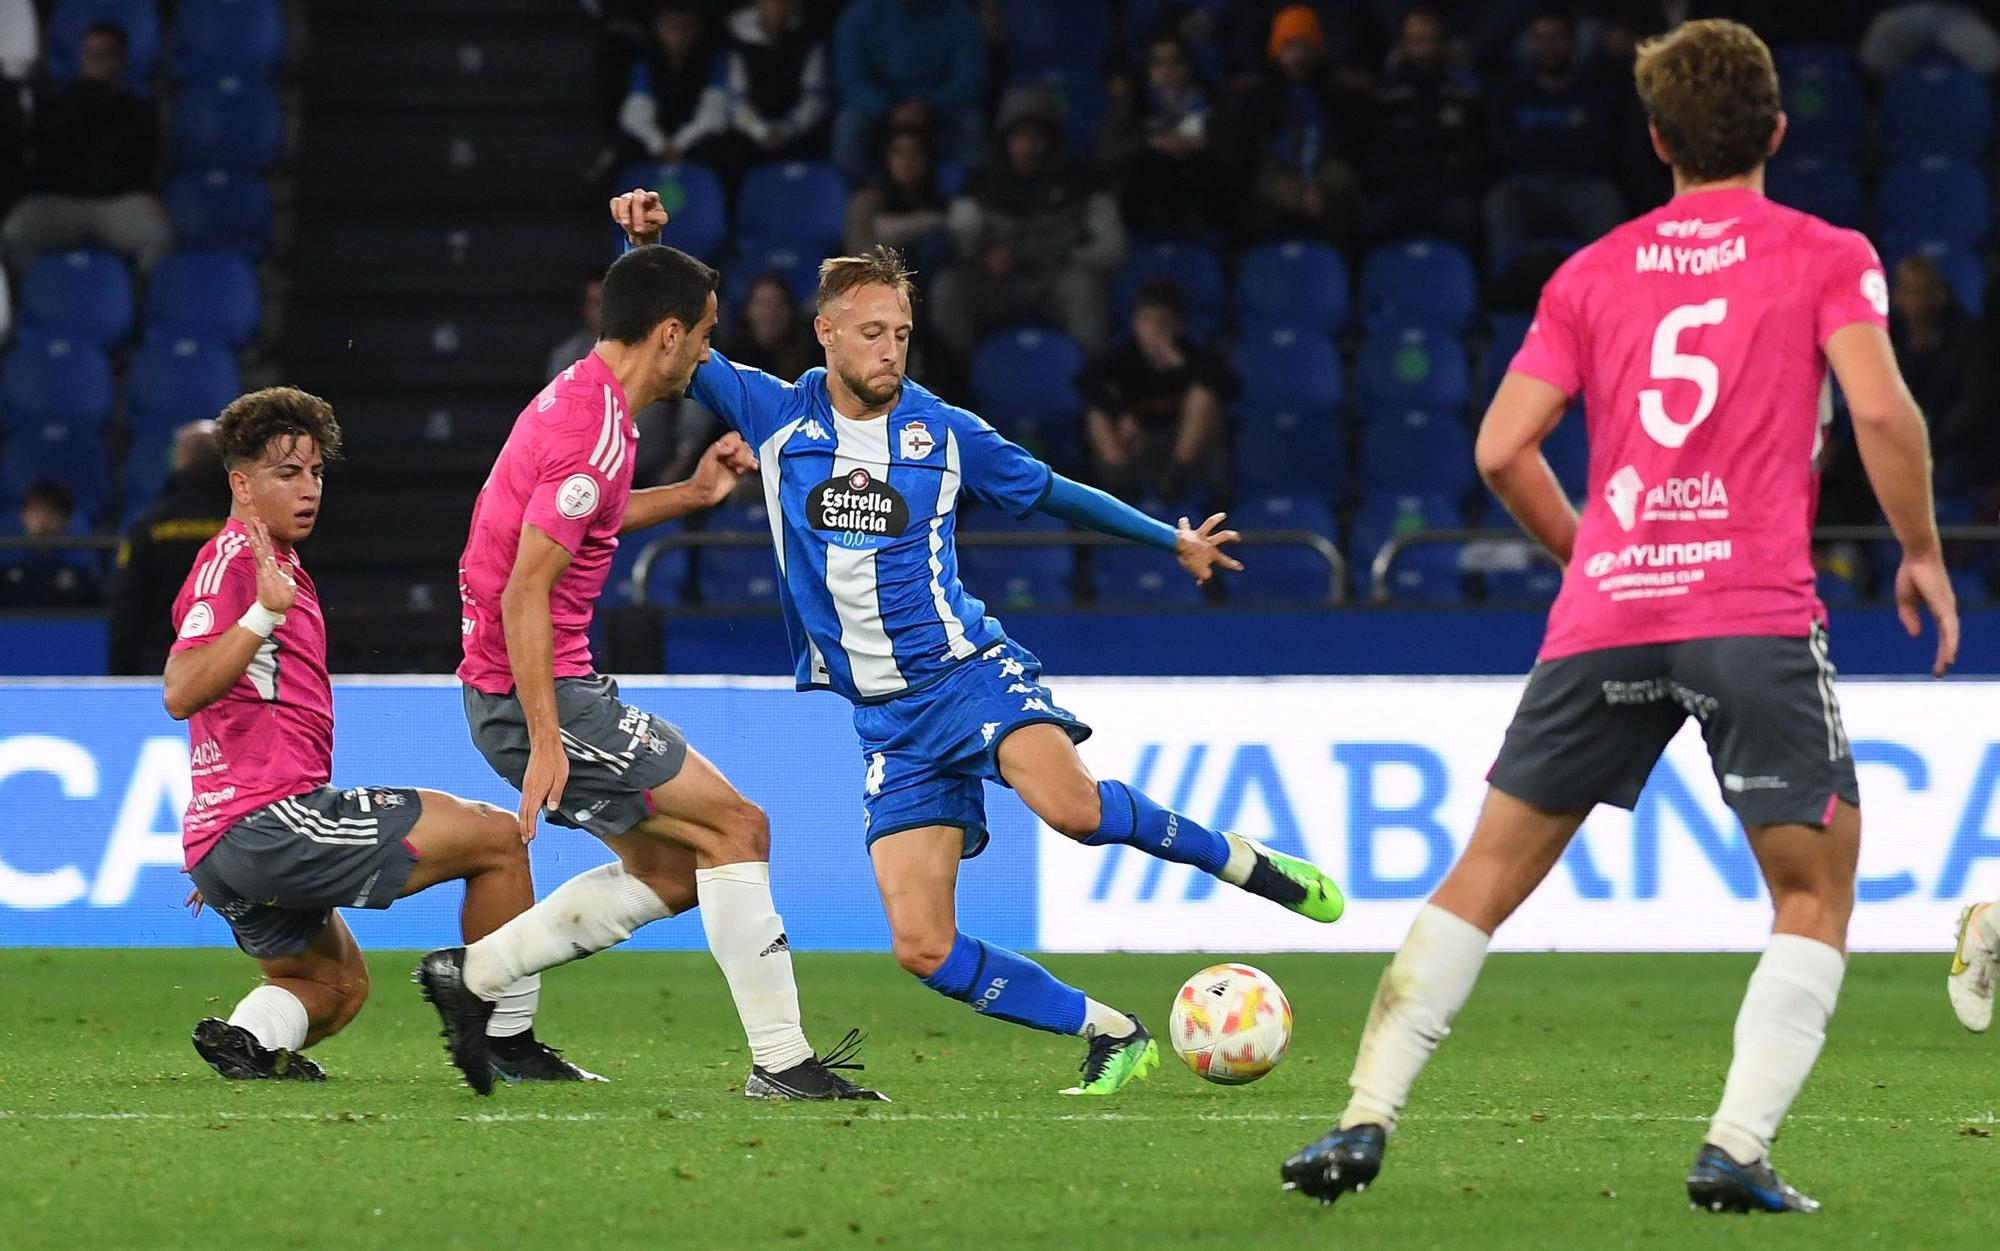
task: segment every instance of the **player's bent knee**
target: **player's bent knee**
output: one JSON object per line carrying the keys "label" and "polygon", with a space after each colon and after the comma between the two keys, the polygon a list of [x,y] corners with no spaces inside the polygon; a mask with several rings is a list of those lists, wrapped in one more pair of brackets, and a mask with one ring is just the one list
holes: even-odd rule
{"label": "player's bent knee", "polygon": [[1039,814],[1050,827],[1067,838],[1080,841],[1089,838],[1099,830],[1103,820],[1101,802],[1095,785],[1066,793],[1046,805],[1047,810]]}
{"label": "player's bent knee", "polygon": [[952,946],[952,936],[913,935],[899,933],[892,936],[892,948],[899,965],[913,976],[924,979],[934,975],[949,956]]}
{"label": "player's bent knee", "polygon": [[760,862],[769,860],[770,837],[768,817],[760,807],[746,799],[742,799],[721,816],[716,827],[719,837],[717,850],[728,860],[742,862]]}

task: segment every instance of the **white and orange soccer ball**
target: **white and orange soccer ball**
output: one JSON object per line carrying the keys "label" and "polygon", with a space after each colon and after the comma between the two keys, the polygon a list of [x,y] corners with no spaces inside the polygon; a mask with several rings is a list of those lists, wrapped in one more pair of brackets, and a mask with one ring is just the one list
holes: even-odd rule
{"label": "white and orange soccer ball", "polygon": [[1170,1017],[1169,1031],[1175,1052],[1199,1077],[1222,1085],[1241,1085],[1267,1075],[1285,1056],[1292,1034],[1292,1013],[1286,997],[1274,980],[1258,969],[1244,964],[1228,963],[1207,967],[1186,981],[1177,994]]}

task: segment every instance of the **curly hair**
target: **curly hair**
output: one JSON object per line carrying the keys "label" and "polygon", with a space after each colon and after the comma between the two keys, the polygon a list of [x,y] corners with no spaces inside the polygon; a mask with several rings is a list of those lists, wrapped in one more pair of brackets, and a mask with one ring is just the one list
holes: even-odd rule
{"label": "curly hair", "polygon": [[1639,96],[1675,168],[1694,182],[1708,182],[1744,175],[1765,162],[1782,109],[1779,85],[1770,50],[1751,29],[1732,20],[1710,19],[1689,22],[1640,46],[1634,72]]}
{"label": "curly hair", "polygon": [[907,299],[911,298],[913,272],[907,269],[901,256],[895,249],[886,245],[879,245],[859,255],[827,258],[820,264],[820,283],[816,299],[816,309],[822,312],[835,300],[863,286],[879,283],[890,287]]}
{"label": "curly hair", "polygon": [[218,433],[224,463],[231,468],[264,460],[273,440],[284,440],[286,451],[298,438],[311,437],[326,462],[337,460],[341,446],[341,432],[330,404],[322,398],[294,387],[278,386],[247,393],[232,401],[218,417]]}

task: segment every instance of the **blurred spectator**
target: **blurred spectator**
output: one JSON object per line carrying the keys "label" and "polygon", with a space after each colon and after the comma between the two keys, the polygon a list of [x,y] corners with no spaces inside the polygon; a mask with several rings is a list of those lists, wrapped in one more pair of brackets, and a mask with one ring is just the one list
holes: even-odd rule
{"label": "blurred spectator", "polygon": [[775,273],[764,273],[753,279],[743,296],[737,316],[738,326],[719,347],[732,363],[754,367],[790,382],[807,370],[824,363],[824,353],[812,329],[811,320],[803,314],[785,278]]}
{"label": "blurred spectator", "polygon": [[734,13],[726,24],[730,45],[723,71],[723,87],[727,95],[730,131],[736,147],[728,171],[732,182],[756,162],[816,159],[825,154],[829,79],[827,47],[805,23],[798,0],[757,0]]}
{"label": "blurred spectator", "polygon": [[932,295],[938,337],[963,363],[984,331],[1025,321],[1053,321],[1069,333],[1088,354],[1102,347],[1107,336],[1106,277],[1125,255],[1125,239],[1114,198],[1093,185],[1085,170],[1061,152],[1059,105],[1040,88],[1018,88],[1010,92],[1000,111],[998,150],[970,178],[965,193],[950,205],[949,223],[961,262],[937,278]]}
{"label": "blurred spectator", "polygon": [[1130,324],[1132,339],[1092,359],[1075,381],[1077,391],[1086,404],[1087,431],[1095,484],[1131,503],[1143,500],[1181,501],[1193,487],[1213,496],[1228,486],[1222,437],[1224,405],[1238,393],[1237,378],[1221,358],[1199,347],[1183,333],[1181,292],[1170,282],[1155,279],[1137,291]]}
{"label": "blurred spectator", "polygon": [[1127,226],[1148,238],[1189,239],[1209,236],[1217,220],[1222,181],[1220,165],[1211,147],[1217,98],[1197,74],[1188,45],[1175,34],[1155,35],[1147,45],[1144,72],[1137,82],[1121,81],[1110,117],[1099,135],[1098,158],[1104,169],[1119,181],[1121,204]]}
{"label": "blurred spectator", "polygon": [[593,57],[596,86],[596,112],[599,129],[607,135],[619,130],[619,113],[630,88],[633,75],[651,43],[650,20],[655,0],[582,0],[583,8],[599,23]]}
{"label": "blurred spectator", "polygon": [[[96,573],[78,561],[77,553],[56,551],[0,550],[0,593],[0,606],[49,608],[95,604],[101,591]],[[40,481],[31,486],[24,497],[19,516],[20,533],[30,539],[60,538],[68,533],[74,516],[74,499],[68,488],[55,481]]]}
{"label": "blurred spectator", "polygon": [[720,49],[708,31],[702,11],[692,0],[667,0],[652,17],[652,40],[635,70],[619,114],[620,129],[648,158],[670,164],[685,160],[711,164],[727,155],[721,142],[729,126],[728,96],[720,83]]}
{"label": "blurred spectator", "polygon": [[40,58],[40,34],[32,0],[0,0],[0,77],[9,85],[24,84],[29,80]]}
{"label": "blurred spectator", "polygon": [[176,433],[172,451],[172,468],[158,500],[130,525],[119,548],[109,606],[108,673],[158,676],[163,670],[173,638],[171,607],[203,545],[226,524],[232,500],[221,458],[215,422],[204,420],[183,425]]}
{"label": "blurred spectator", "polygon": [[1618,188],[1602,174],[1613,163],[1615,102],[1607,84],[1578,63],[1575,23],[1566,10],[1549,6],[1528,24],[1525,40],[1529,66],[1494,93],[1492,152],[1497,168],[1506,172],[1488,194],[1485,207],[1490,255],[1501,262],[1530,240],[1555,236],[1590,242],[1620,223],[1624,210]]}
{"label": "blurred spectator", "polygon": [[1874,77],[1885,79],[1929,51],[1940,52],[1982,76],[1991,77],[2000,67],[2000,35],[1990,19],[1968,4],[1927,2],[1892,5],[1876,16],[1867,28],[1857,51],[1860,64]]}
{"label": "blurred spectator", "polygon": [[40,58],[39,30],[31,0],[0,0],[0,220],[12,208],[24,189],[25,161],[27,146],[27,103],[30,79]]}
{"label": "blurred spectator", "polygon": [[833,158],[853,186],[865,183],[870,175],[870,153],[884,126],[928,128],[944,156],[967,163],[978,158],[983,136],[983,105],[987,83],[987,44],[978,15],[959,0],[856,0],[840,16],[834,34],[834,78],[839,109],[834,121]]}
{"label": "blurred spectator", "polygon": [[[1325,63],[1332,78],[1346,90],[1364,91],[1372,87],[1372,76],[1360,67],[1379,63],[1383,51],[1378,29],[1394,30],[1400,22],[1400,11],[1386,15],[1382,22],[1357,0],[1316,0],[1309,7],[1296,0],[1229,0],[1218,7],[1183,3],[1168,6],[1169,13],[1178,8],[1185,14],[1173,27],[1192,44],[1199,44],[1212,9],[1219,9],[1222,41],[1239,88],[1254,89],[1268,63],[1273,21],[1287,8],[1310,7],[1319,21]],[[1383,0],[1399,9],[1409,0]],[[1199,52],[1196,63],[1205,64]]]}
{"label": "blurred spectator", "polygon": [[898,249],[925,283],[951,259],[951,241],[946,226],[948,204],[938,180],[933,151],[926,132],[920,128],[893,129],[886,144],[881,171],[875,182],[854,193],[850,201],[845,228],[846,251],[855,255],[881,243]]}
{"label": "blurred spectator", "polygon": [[159,170],[159,124],[154,106],[125,88],[127,39],[120,26],[98,22],[85,30],[79,54],[79,77],[38,108],[34,123],[27,193],[5,220],[4,236],[10,262],[19,270],[39,255],[96,242],[133,259],[143,272],[172,246],[172,231],[164,206],[153,190]]}
{"label": "blurred spectator", "polygon": [[1357,128],[1346,104],[1354,98],[1338,90],[1326,71],[1325,40],[1320,19],[1311,7],[1298,3],[1280,10],[1272,21],[1266,51],[1270,67],[1245,104],[1246,140],[1255,148],[1256,165],[1242,222],[1249,234],[1263,238],[1311,236],[1348,249],[1354,245],[1363,199],[1358,179],[1336,150],[1343,137]]}
{"label": "blurred spectator", "polygon": [[1974,492],[2000,480],[2000,393],[1993,325],[1971,318],[1960,306],[1938,264],[1919,253],[1903,259],[1895,268],[1891,288],[1891,335],[1896,357],[1910,390],[1931,427],[1938,460],[1936,475],[1941,492]]}
{"label": "blurred spectator", "polygon": [[1479,227],[1476,197],[1483,184],[1485,124],[1482,98],[1476,81],[1468,73],[1451,69],[1446,62],[1447,29],[1438,10],[1419,3],[1406,10],[1397,44],[1388,59],[1365,132],[1362,163],[1371,192],[1369,234],[1379,240],[1426,235],[1446,238],[1468,247],[1475,242]]}
{"label": "blurred spectator", "polygon": [[571,334],[551,349],[545,365],[544,377],[552,379],[592,351],[599,337],[603,275],[594,270],[584,281],[579,308],[580,324]]}

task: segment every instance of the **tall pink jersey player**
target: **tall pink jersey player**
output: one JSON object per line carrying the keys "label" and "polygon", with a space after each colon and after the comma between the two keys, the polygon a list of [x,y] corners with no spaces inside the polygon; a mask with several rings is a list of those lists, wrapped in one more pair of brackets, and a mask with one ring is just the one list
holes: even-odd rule
{"label": "tall pink jersey player", "polygon": [[[193,790],[183,827],[187,871],[197,886],[189,902],[211,907],[228,922],[240,948],[259,963],[266,979],[225,1019],[205,1018],[194,1030],[195,1050],[223,1077],[320,1080],[324,1072],[301,1051],[346,1027],[369,994],[366,964],[337,908],[377,908],[446,880],[465,881],[462,928],[477,939],[533,904],[533,888],[522,838],[508,813],[435,791],[393,787],[331,787],[333,724],[324,617],[296,548],[319,520],[324,463],[338,455],[341,433],[327,402],[294,388],[276,387],[241,396],[220,414],[217,429],[233,499],[230,520],[200,553],[172,609],[176,636],[165,671],[165,707],[189,725]],[[540,982],[526,977],[511,985],[489,1024],[498,1072],[512,1080],[579,1080],[589,1076],[536,1039],[532,1029]]]}
{"label": "tall pink jersey player", "polygon": [[[1920,606],[1938,621],[1937,675],[1956,654],[1958,619],[1934,524],[1926,427],[1897,370],[1886,333],[1887,286],[1865,239],[1764,199],[1762,166],[1784,137],[1778,85],[1768,49],[1746,26],[1696,20],[1643,47],[1635,73],[1658,155],[1674,168],[1675,198],[1577,253],[1546,285],[1533,325],[1487,413],[1475,451],[1482,474],[1513,515],[1567,568],[1538,661],[1488,780],[1492,786],[1468,847],[1413,924],[1374,1001],[1351,1080],[1353,1096],[1334,1130],[1284,1162],[1283,1183],[1326,1203],[1371,1183],[1414,1081],[1472,989],[1492,934],[1545,877],[1594,805],[1632,807],[1661,752],[1689,716],[1699,721],[1725,801],[1742,821],[1775,905],[1774,934],[1743,998],[1724,1095],[1686,1182],[1690,1198],[1703,1210],[1815,1212],[1819,1205],[1780,1180],[1766,1157],[1774,1133],[1816,1061],[1841,983],[1860,832],[1855,770],[1834,692],[1824,610],[1815,596],[1810,544],[1829,367],[1848,399],[1865,468],[1905,554],[1895,593],[1905,626],[1916,635]],[[1570,508],[1539,447],[1577,397],[1583,400],[1590,447],[1589,492],[1581,517]]]}

